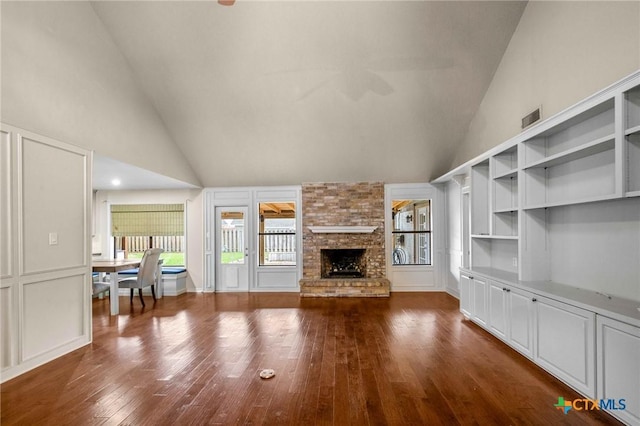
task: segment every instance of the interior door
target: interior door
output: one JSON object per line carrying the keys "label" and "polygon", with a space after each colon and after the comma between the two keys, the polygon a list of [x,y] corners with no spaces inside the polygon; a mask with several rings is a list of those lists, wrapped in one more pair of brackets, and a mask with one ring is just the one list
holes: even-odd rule
{"label": "interior door", "polygon": [[249,276],[248,239],[247,219],[248,207],[216,207],[216,291],[248,291]]}

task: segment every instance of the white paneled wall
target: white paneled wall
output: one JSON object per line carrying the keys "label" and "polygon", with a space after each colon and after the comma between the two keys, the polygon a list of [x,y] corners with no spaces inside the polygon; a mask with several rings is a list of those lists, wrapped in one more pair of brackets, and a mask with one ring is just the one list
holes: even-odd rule
{"label": "white paneled wall", "polygon": [[445,208],[444,190],[440,187],[433,186],[425,183],[412,183],[408,184],[385,184],[385,211],[386,247],[393,247],[391,230],[393,229],[392,212],[392,200],[406,199],[411,200],[431,200],[432,230],[432,265],[393,265],[392,250],[387,250],[387,277],[391,282],[391,292],[412,291],[444,291],[446,284],[446,260],[448,255],[445,251],[446,220],[444,216]]}
{"label": "white paneled wall", "polygon": [[238,278],[232,277],[220,277],[216,262],[219,244],[216,240],[216,207],[247,207],[246,230],[249,234],[248,244],[249,252],[248,260],[249,268],[249,292],[299,292],[298,281],[302,274],[302,250],[297,251],[297,266],[259,266],[257,260],[258,243],[257,238],[258,221],[260,216],[258,206],[259,202],[296,202],[296,221],[297,227],[296,246],[302,248],[301,186],[276,186],[271,187],[206,188],[203,192],[204,196],[204,292],[227,291],[235,291],[232,285],[220,285],[223,281],[232,283]]}
{"label": "white paneled wall", "polygon": [[0,286],[0,362],[1,382],[9,379],[89,343],[91,339],[91,260],[90,250],[91,152],[7,125],[2,125],[0,157],[1,170],[0,185],[0,216],[2,239],[0,254],[0,271],[2,280]]}
{"label": "white paneled wall", "polygon": [[444,188],[446,201],[446,212],[445,216],[447,233],[446,238],[447,260],[446,277],[445,284],[447,292],[457,297],[459,296],[459,269],[462,265],[462,214],[461,203],[462,197],[460,185],[456,182],[452,180],[446,184]]}
{"label": "white paneled wall", "polygon": [[13,307],[14,291],[17,281],[16,271],[17,267],[17,261],[13,248],[16,244],[15,233],[17,223],[15,219],[14,190],[12,183],[13,175],[13,152],[10,133],[2,129],[0,133],[0,237],[0,372],[11,365],[15,348],[10,344],[14,339],[13,327],[16,321]]}

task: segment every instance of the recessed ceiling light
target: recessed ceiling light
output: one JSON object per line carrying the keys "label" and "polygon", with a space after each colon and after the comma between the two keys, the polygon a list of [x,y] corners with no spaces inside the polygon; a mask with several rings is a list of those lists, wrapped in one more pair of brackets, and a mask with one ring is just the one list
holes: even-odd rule
{"label": "recessed ceiling light", "polygon": [[111,184],[114,186],[119,186],[121,183],[120,179],[114,178],[116,179],[112,179]]}

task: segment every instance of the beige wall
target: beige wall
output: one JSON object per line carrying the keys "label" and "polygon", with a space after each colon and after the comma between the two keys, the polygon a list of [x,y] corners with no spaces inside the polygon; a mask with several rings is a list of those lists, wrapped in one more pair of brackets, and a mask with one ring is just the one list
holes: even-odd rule
{"label": "beige wall", "polygon": [[142,93],[128,64],[95,14],[89,2],[1,2],[2,34],[1,40],[2,68],[2,121],[87,149],[94,150],[100,154],[199,186],[198,179],[166,130],[154,107]]}
{"label": "beige wall", "polygon": [[640,2],[570,2],[556,1],[550,2],[530,1],[514,34],[482,102],[471,124],[464,141],[458,149],[451,168],[461,164],[520,133],[521,118],[541,105],[543,119],[549,117],[630,74],[640,68]]}

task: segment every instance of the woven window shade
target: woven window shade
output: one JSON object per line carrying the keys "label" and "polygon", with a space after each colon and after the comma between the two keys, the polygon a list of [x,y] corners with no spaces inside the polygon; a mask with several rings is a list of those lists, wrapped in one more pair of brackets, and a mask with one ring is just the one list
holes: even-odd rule
{"label": "woven window shade", "polygon": [[117,237],[130,236],[184,236],[184,204],[144,204],[142,205],[111,205],[111,211],[112,235]]}

